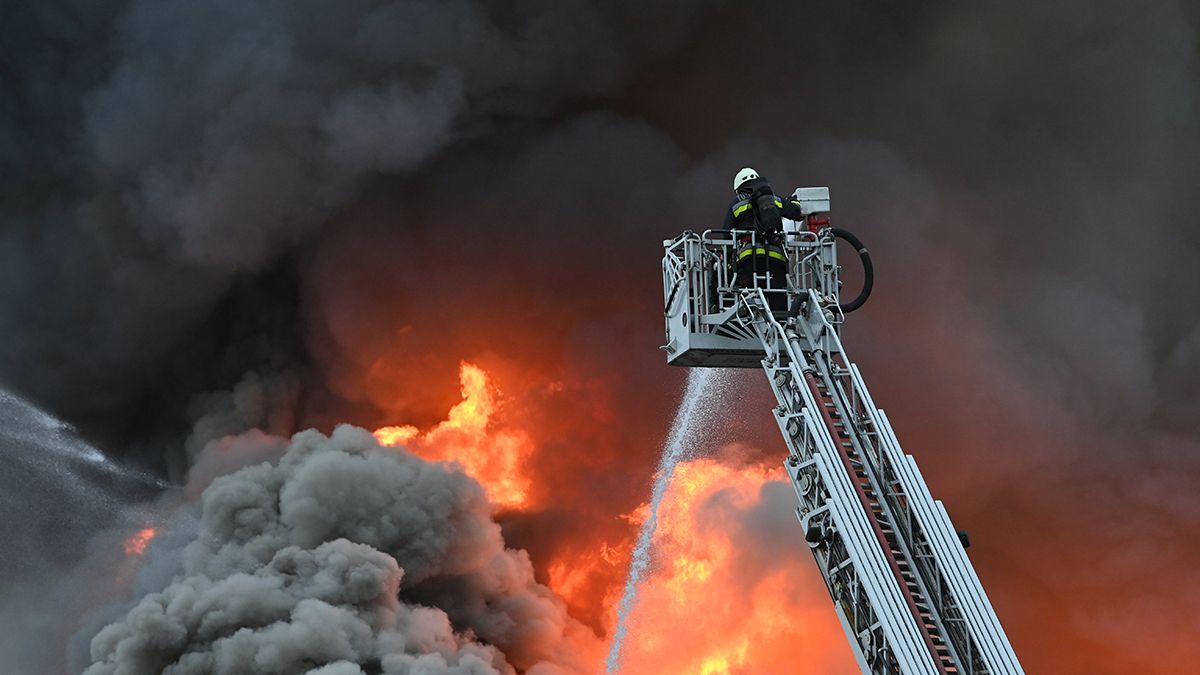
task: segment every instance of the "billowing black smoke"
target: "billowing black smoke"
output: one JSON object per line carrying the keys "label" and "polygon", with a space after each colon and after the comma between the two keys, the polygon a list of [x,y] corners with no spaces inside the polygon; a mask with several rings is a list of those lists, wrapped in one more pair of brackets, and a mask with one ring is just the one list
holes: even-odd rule
{"label": "billowing black smoke", "polygon": [[[438,419],[457,359],[481,352],[528,349],[522,364],[554,378],[626,373],[614,387],[623,429],[657,429],[670,386],[658,369],[657,239],[717,223],[731,173],[749,163],[784,190],[799,184],[830,184],[837,223],[863,236],[877,263],[876,295],[848,328],[847,341],[909,448],[982,549],[1006,552],[979,563],[1003,617],[1014,616],[1017,649],[1041,653],[1041,670],[1136,670],[1152,659],[1191,663],[1187,646],[1167,656],[1129,633],[1166,634],[1200,614],[1198,592],[1168,581],[1196,568],[1200,442],[1193,414],[1200,399],[1200,278],[1192,272],[1200,247],[1200,62],[1197,5],[1185,2],[915,3],[692,3],[480,2],[223,3],[149,2],[8,3],[0,19],[0,382],[67,418],[107,450],[182,480],[208,441],[256,427],[278,434],[354,418],[365,424],[381,401],[359,392],[383,344],[402,343],[416,358],[403,366],[428,385],[396,404],[414,419]],[[647,472],[654,446],[632,432],[588,453],[606,458],[587,472],[559,471],[567,440],[542,450],[555,477],[549,500],[567,510],[587,504],[593,521],[555,516],[585,532],[636,504],[641,490],[612,490]],[[1055,627],[1078,644],[1068,657],[1038,646],[1046,610],[1075,604],[1080,618]],[[747,433],[768,444],[773,423],[765,414]],[[48,535],[52,549],[71,552],[77,542]],[[7,512],[37,508],[2,495]],[[1091,648],[1120,642],[1120,656]]]}
{"label": "billowing black smoke", "polygon": [[[560,102],[612,89],[623,62],[604,16],[584,3],[533,3],[509,9],[468,2],[287,4],[112,2],[19,4],[6,10],[0,33],[4,62],[4,123],[0,130],[4,203],[0,257],[0,326],[8,337],[0,365],[3,381],[75,420],[104,439],[135,439],[153,423],[131,417],[131,409],[168,403],[234,387],[246,370],[261,376],[245,387],[290,397],[288,383],[270,384],[304,363],[300,353],[288,364],[238,363],[243,370],[213,382],[195,374],[240,357],[211,350],[239,326],[255,329],[255,313],[275,310],[276,293],[254,305],[224,296],[252,293],[264,269],[296,285],[278,265],[295,247],[320,235],[323,226],[374,181],[394,187],[454,146],[487,139],[499,126],[524,125],[553,114]],[[266,424],[262,416],[242,424]]]}

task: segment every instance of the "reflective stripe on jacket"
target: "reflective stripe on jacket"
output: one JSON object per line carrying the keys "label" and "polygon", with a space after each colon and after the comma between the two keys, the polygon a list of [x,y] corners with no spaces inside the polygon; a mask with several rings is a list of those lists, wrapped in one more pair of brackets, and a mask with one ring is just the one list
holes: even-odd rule
{"label": "reflective stripe on jacket", "polygon": [[[731,207],[732,215],[736,221],[741,215],[753,207],[752,201],[748,198],[741,198],[734,202],[734,203]],[[784,205],[783,201],[777,196],[774,199],[776,207],[782,210]]]}
{"label": "reflective stripe on jacket", "polygon": [[781,248],[774,246],[765,247],[759,246],[747,246],[736,253],[736,262],[740,262],[752,255],[766,255],[771,258],[785,262],[787,261],[786,255]]}

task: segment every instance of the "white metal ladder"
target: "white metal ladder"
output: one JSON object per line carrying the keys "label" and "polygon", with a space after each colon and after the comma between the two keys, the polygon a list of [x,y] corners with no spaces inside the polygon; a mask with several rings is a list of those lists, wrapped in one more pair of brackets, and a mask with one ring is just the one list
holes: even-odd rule
{"label": "white metal ladder", "polygon": [[942,504],[933,499],[912,457],[903,453],[883,411],[876,408],[856,366],[849,361],[819,294],[810,290],[799,315],[781,324],[773,315],[760,288],[740,292],[738,311],[732,321],[756,334],[766,354],[761,363],[779,403],[774,412],[790,453],[784,465],[799,500],[798,516],[863,673],[999,675],[1024,673]]}

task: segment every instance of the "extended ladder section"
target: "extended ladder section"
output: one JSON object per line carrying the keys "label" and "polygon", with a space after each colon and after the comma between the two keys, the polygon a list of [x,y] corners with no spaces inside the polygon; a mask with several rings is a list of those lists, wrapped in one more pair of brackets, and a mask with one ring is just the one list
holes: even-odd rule
{"label": "extended ladder section", "polygon": [[903,453],[884,413],[876,408],[856,366],[848,361],[833,325],[827,320],[815,292],[802,307],[800,315],[782,324],[775,319],[760,291],[744,291],[739,319],[759,336],[766,355],[762,363],[778,401],[775,415],[790,452],[785,466],[799,499],[798,517],[864,673],[915,673],[1014,674],[1023,672],[943,505],[932,497],[912,457]]}
{"label": "extended ladder section", "polygon": [[800,501],[796,513],[863,673],[1000,675],[1024,673],[942,503],[934,500],[913,458],[902,451],[884,412],[876,407],[857,367],[847,358],[837,330],[845,318],[837,303],[839,281],[833,239],[827,228],[774,242],[788,257],[786,281],[748,267],[735,271],[738,252],[760,244],[753,233],[688,233],[665,243],[664,276],[669,362],[679,365],[737,367],[762,366],[779,403],[774,412],[789,452],[784,466]]}

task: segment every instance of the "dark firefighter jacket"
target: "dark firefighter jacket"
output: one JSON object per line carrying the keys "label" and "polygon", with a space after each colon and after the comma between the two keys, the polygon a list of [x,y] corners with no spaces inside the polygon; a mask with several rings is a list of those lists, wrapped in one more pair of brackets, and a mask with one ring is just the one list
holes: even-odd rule
{"label": "dark firefighter jacket", "polygon": [[756,229],[763,237],[782,231],[782,218],[797,220],[803,219],[800,203],[792,199],[785,200],[775,195],[765,180],[760,178],[746,183],[734,198],[725,214],[723,229]]}

